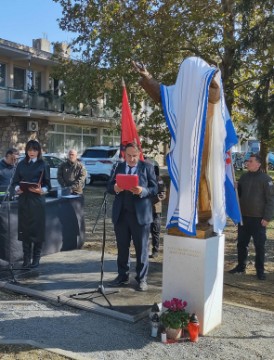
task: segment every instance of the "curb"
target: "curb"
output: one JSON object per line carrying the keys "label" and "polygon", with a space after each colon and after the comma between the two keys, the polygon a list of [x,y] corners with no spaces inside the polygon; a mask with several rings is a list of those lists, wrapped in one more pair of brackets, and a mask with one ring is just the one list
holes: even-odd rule
{"label": "curb", "polygon": [[261,312],[265,313],[274,314],[274,311],[258,308],[240,304],[228,301],[223,301],[223,305],[224,304],[231,306],[243,308],[252,310],[254,311]]}
{"label": "curb", "polygon": [[[7,339],[5,340],[0,340],[0,345],[28,345],[38,349],[42,349],[59,355],[65,356],[73,360],[86,360],[87,358],[76,354],[70,351],[68,351],[56,348],[50,348],[46,346],[35,341],[29,340],[21,340],[19,339],[15,340],[11,340]],[[88,359],[92,360],[92,357]]]}

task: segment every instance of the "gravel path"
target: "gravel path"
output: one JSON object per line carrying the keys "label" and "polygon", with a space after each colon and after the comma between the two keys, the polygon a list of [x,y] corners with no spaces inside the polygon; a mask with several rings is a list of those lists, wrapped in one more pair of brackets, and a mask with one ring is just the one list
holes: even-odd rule
{"label": "gravel path", "polygon": [[198,343],[186,342],[168,345],[160,343],[160,337],[156,339],[151,337],[149,320],[145,319],[134,324],[127,323],[91,313],[62,306],[56,306],[39,301],[19,302],[0,302],[0,339],[5,340],[11,339],[32,340],[50,348],[58,348],[64,351],[72,352],[78,358],[100,360],[128,360],[181,359],[246,359],[250,360],[255,359],[274,360],[273,340],[274,336],[274,312],[261,311],[225,304],[223,314],[223,323],[206,336],[200,338]]}

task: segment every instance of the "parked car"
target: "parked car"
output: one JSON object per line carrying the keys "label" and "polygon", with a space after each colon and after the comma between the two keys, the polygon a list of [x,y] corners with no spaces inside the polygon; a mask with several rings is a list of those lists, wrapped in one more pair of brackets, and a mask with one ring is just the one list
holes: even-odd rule
{"label": "parked car", "polygon": [[274,154],[273,152],[269,152],[268,155],[268,169],[270,170],[274,170]]}
{"label": "parked car", "polygon": [[99,180],[107,181],[109,179],[113,166],[119,161],[124,161],[119,158],[120,151],[119,147],[109,146],[92,146],[94,147],[89,147],[85,149],[80,159],[87,171],[86,184],[92,184],[94,181]]}
{"label": "parked car", "polygon": [[243,164],[244,160],[244,154],[239,152],[233,152],[232,155],[232,159],[233,165],[235,170],[242,170],[244,166]]}
{"label": "parked car", "polygon": [[[51,186],[54,187],[60,187],[60,186],[57,180],[57,172],[58,168],[61,164],[63,161],[63,160],[55,156],[53,156],[50,154],[43,154],[43,160],[49,165],[50,169],[50,174]],[[19,161],[20,161],[25,158],[25,155],[20,155],[19,157]]]}
{"label": "parked car", "polygon": [[[273,152],[269,152],[268,155],[268,169],[270,170],[274,170],[274,154]],[[247,152],[244,157],[244,168],[246,168],[247,162],[251,154],[253,154],[253,152]]]}

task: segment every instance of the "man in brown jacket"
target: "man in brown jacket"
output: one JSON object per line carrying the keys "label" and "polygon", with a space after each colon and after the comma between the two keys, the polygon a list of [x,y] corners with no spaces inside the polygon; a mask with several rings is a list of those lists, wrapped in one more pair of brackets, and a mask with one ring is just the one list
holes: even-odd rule
{"label": "man in brown jacket", "polygon": [[77,150],[71,149],[68,154],[68,160],[60,165],[58,169],[57,177],[59,184],[63,187],[71,188],[70,189],[71,194],[82,194],[85,183],[86,174],[87,174],[86,170],[81,162],[77,158]]}

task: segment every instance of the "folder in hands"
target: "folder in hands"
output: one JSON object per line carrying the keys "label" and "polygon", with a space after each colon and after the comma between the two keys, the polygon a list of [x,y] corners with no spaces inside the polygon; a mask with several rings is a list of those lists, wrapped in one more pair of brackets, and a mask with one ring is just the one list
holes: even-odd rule
{"label": "folder in hands", "polygon": [[138,175],[134,174],[135,175],[123,174],[117,174],[116,177],[116,182],[119,188],[123,189],[124,190],[129,190],[133,187],[134,187],[138,186],[139,180],[139,179]]}
{"label": "folder in hands", "polygon": [[32,187],[36,188],[39,188],[40,184],[41,183],[37,183],[29,182],[22,181],[18,184],[20,185],[20,189],[24,192],[28,192],[30,190],[28,189]]}

